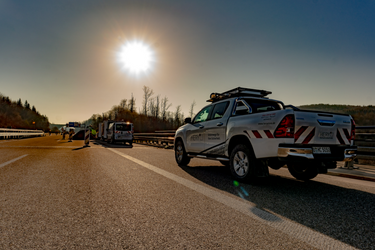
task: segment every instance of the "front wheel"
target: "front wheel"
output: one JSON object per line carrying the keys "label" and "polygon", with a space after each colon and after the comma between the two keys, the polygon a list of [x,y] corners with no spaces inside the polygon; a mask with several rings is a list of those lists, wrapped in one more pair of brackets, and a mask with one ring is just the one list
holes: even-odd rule
{"label": "front wheel", "polygon": [[248,180],[252,179],[255,175],[255,163],[254,158],[251,153],[249,149],[249,148],[242,144],[240,144],[235,147],[231,153],[230,160],[230,169],[233,176],[238,180]]}
{"label": "front wheel", "polygon": [[291,175],[297,179],[306,181],[315,178],[318,174],[318,169],[313,163],[307,162],[302,162],[300,163],[287,163],[288,169]]}
{"label": "front wheel", "polygon": [[176,144],[175,149],[175,156],[176,162],[177,162],[179,166],[185,166],[190,162],[190,158],[188,157],[183,145],[182,141],[178,141]]}

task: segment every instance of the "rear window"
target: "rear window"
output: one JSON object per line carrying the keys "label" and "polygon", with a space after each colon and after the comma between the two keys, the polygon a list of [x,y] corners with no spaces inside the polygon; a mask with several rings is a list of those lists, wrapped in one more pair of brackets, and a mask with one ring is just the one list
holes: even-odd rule
{"label": "rear window", "polygon": [[245,99],[246,102],[250,105],[252,109],[252,113],[266,112],[268,111],[281,110],[281,106],[279,103],[270,101],[266,101],[250,99]]}
{"label": "rear window", "polygon": [[132,124],[116,124],[115,130],[120,131],[131,131],[132,129]]}
{"label": "rear window", "polygon": [[229,102],[222,102],[224,103],[220,103],[215,105],[213,110],[212,119],[219,119],[223,117],[225,113],[225,111],[226,111],[229,104]]}

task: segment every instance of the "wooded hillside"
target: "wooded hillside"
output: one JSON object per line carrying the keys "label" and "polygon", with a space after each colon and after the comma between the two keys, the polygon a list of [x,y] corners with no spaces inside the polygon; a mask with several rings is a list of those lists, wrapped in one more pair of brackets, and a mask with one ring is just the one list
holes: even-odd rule
{"label": "wooded hillside", "polygon": [[41,114],[36,110],[35,106],[30,107],[30,105],[27,101],[23,104],[20,98],[18,101],[13,101],[7,96],[5,96],[0,93],[0,128],[8,128],[31,129],[40,129],[44,131],[49,131],[49,122],[47,117]]}

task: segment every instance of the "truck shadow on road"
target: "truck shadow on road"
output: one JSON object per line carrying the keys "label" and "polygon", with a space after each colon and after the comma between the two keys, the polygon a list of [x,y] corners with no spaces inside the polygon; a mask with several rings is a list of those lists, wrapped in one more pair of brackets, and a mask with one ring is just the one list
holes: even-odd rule
{"label": "truck shadow on road", "polygon": [[[234,181],[231,176],[229,168],[222,166],[194,166],[192,167],[182,167],[182,169],[195,178],[213,187],[235,195],[255,204],[257,208],[277,214],[271,218],[274,222],[278,220],[278,215],[289,219],[328,236],[355,247],[362,249],[372,249],[375,244],[375,194],[348,188],[345,188],[312,180],[305,182],[286,177],[271,175],[267,178],[258,179],[254,182],[242,183]],[[251,209],[254,214],[258,216],[259,209]]]}
{"label": "truck shadow on road", "polygon": [[107,148],[133,148],[133,145],[125,144],[121,144],[117,143],[115,144],[111,144],[106,142],[100,141],[101,142],[96,141],[92,143],[95,145],[99,145]]}

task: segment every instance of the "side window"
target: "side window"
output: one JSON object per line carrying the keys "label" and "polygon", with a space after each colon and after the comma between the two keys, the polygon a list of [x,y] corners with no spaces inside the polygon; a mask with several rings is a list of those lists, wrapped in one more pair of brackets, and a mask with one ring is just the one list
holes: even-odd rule
{"label": "side window", "polygon": [[235,112],[234,112],[236,116],[239,115],[241,115],[250,114],[251,112],[247,106],[241,101],[239,101],[238,103],[237,101]]}
{"label": "side window", "polygon": [[208,116],[212,107],[211,105],[209,106],[208,106],[202,109],[195,117],[193,123],[203,122],[207,120],[208,118]]}
{"label": "side window", "polygon": [[229,104],[229,102],[225,102],[217,104],[214,107],[213,112],[212,119],[218,119],[223,117],[225,113],[225,111],[226,111]]}

